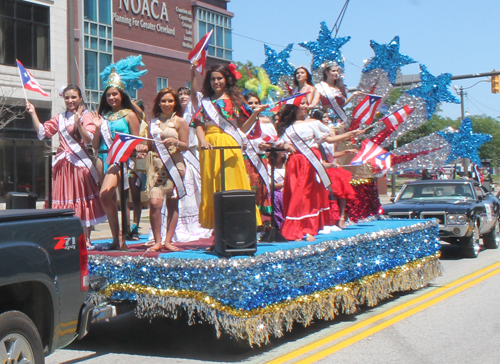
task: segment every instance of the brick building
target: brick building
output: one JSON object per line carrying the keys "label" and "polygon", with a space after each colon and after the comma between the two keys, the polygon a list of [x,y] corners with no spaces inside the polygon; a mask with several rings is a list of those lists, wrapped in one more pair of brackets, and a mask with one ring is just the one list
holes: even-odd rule
{"label": "brick building", "polygon": [[[44,121],[64,110],[64,101],[59,95],[59,89],[71,83],[80,86],[87,102],[94,107],[98,104],[102,90],[102,83],[98,75],[107,65],[129,55],[142,54],[144,63],[149,71],[142,79],[144,87],[131,97],[143,99],[147,109],[151,110],[153,100],[158,90],[166,86],[176,89],[182,86],[189,86],[190,68],[187,56],[202,35],[214,28],[214,33],[208,51],[208,64],[229,62],[232,58],[232,36],[231,21],[234,15],[227,10],[227,0],[0,0],[0,97],[6,97],[4,104],[13,110],[24,110],[25,99],[15,62],[18,58],[40,83],[43,89],[49,93],[49,98],[27,90],[27,97],[36,107],[40,120]],[[44,153],[57,145],[57,139],[39,141],[29,116],[26,112],[23,117],[2,128],[1,123],[7,116],[0,114],[0,201],[9,191],[34,192],[41,198],[45,198],[45,160]],[[201,85],[202,77],[198,74],[198,84]]]}

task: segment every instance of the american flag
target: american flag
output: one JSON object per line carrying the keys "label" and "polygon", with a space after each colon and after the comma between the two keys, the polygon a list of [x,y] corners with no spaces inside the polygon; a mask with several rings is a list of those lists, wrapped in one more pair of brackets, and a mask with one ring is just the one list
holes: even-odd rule
{"label": "american flag", "polygon": [[188,54],[188,58],[191,64],[192,63],[197,60],[198,62],[197,70],[199,73],[203,73],[206,63],[206,55],[209,44],[210,39],[213,33],[213,28],[210,32],[205,34],[196,45],[194,49]]}
{"label": "american flag", "polygon": [[358,129],[359,125],[363,124],[368,125],[372,122],[377,111],[382,98],[381,96],[368,94],[353,110],[352,115],[353,119],[349,128],[349,130],[354,130]]}
{"label": "american flag", "polygon": [[41,94],[48,97],[50,95],[49,94],[45,92],[37,81],[29,71],[25,69],[21,62],[17,60],[16,60],[19,73],[24,88]]}
{"label": "american flag", "polygon": [[143,141],[148,139],[132,135],[124,134],[116,132],[113,143],[110,148],[105,162],[109,165],[122,162],[126,162],[130,157],[136,146]]}
{"label": "american flag", "polygon": [[407,105],[405,105],[405,106],[397,110],[390,115],[389,115],[385,117],[380,120],[381,121],[386,125],[386,128],[392,132],[392,131],[396,130],[399,125],[400,124],[407,120],[408,116],[415,110]]}
{"label": "american flag", "polygon": [[370,160],[381,154],[387,153],[387,151],[383,149],[380,145],[374,143],[370,140],[365,139],[362,143],[360,150],[353,159],[350,164],[353,165],[357,165],[366,164]]}

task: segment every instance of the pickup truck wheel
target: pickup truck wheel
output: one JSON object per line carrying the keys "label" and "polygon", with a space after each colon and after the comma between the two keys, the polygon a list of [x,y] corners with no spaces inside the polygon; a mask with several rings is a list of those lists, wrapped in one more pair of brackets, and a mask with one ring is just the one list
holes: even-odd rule
{"label": "pickup truck wheel", "polygon": [[25,363],[44,364],[44,356],[41,338],[36,327],[29,317],[23,313],[18,311],[9,311],[0,315],[0,363],[16,364]]}
{"label": "pickup truck wheel", "polygon": [[483,236],[483,240],[485,248],[490,249],[496,249],[498,248],[500,244],[499,224],[498,220],[494,226],[494,227],[491,232],[488,233]]}
{"label": "pickup truck wheel", "polygon": [[471,237],[467,237],[460,239],[460,246],[463,257],[468,258],[477,258],[479,254],[480,250],[480,245],[479,241],[480,237],[479,233],[479,229],[476,224]]}

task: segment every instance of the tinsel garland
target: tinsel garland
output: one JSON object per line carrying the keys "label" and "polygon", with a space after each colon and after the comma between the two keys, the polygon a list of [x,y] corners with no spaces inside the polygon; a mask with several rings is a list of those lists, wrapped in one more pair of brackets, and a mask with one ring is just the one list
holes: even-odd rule
{"label": "tinsel garland", "polygon": [[90,273],[108,277],[110,284],[106,290],[92,298],[96,304],[106,299],[137,300],[137,316],[142,317],[169,316],[176,317],[182,307],[188,314],[190,323],[195,322],[195,317],[214,324],[219,335],[221,330],[239,338],[246,338],[251,345],[268,342],[270,335],[281,336],[285,330],[290,330],[293,322],[310,323],[313,318],[332,318],[339,312],[354,312],[359,304],[374,304],[399,288],[416,289],[438,275],[419,272],[413,277],[410,272],[428,267],[430,261],[436,260],[439,248],[437,220],[398,221],[389,219],[377,222],[373,216],[363,233],[338,239],[309,244],[291,249],[270,251],[253,257],[196,259],[184,258],[153,259],[143,257],[94,255],[90,257]]}
{"label": "tinsel garland", "polygon": [[373,216],[377,214],[381,206],[379,196],[377,185],[374,178],[362,178],[358,179],[352,179],[350,183],[356,193],[356,200],[348,200],[346,210],[350,220],[356,222],[369,216]]}
{"label": "tinsel garland", "polygon": [[188,324],[192,325],[201,320],[214,325],[218,337],[224,332],[235,338],[248,340],[249,345],[269,344],[271,336],[282,337],[286,331],[290,332],[295,322],[308,326],[314,319],[333,320],[338,313],[355,314],[361,305],[374,306],[382,300],[389,298],[394,292],[420,289],[443,273],[439,261],[440,252],[434,254],[393,269],[364,277],[358,281],[343,284],[318,292],[264,307],[248,311],[236,309],[222,304],[205,293],[185,291],[155,289],[147,286],[120,284],[109,285],[95,300],[100,302],[105,297],[109,297],[116,291],[125,291],[137,293],[137,304],[136,313],[139,318],[167,317],[177,319],[182,309],[188,315]]}

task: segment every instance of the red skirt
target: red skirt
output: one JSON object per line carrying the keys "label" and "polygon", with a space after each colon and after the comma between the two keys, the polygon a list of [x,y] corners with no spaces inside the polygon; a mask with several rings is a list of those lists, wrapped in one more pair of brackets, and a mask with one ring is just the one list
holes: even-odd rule
{"label": "red skirt", "polygon": [[[260,175],[249,159],[245,157],[244,160],[252,191],[256,192],[256,203],[262,214],[263,213],[270,214],[271,212],[271,203],[270,196],[264,183]],[[267,158],[261,158],[262,163],[267,167],[268,163]]]}
{"label": "red skirt", "polygon": [[[324,226],[334,225],[333,217],[330,208],[329,195],[322,183],[317,180],[316,171],[306,157],[296,151],[287,161],[284,187],[283,204],[284,222],[281,232],[284,237],[289,240],[296,240],[303,239],[305,234],[317,235],[318,231],[322,230]],[[314,148],[312,149],[319,160],[320,156],[319,151]]]}
{"label": "red skirt", "polygon": [[341,199],[354,200],[356,197],[356,193],[350,183],[352,173],[348,171],[341,168],[330,168],[326,170],[332,183],[331,185],[332,191],[337,199]]}
{"label": "red skirt", "polygon": [[[66,158],[59,160],[52,170],[52,209],[73,209],[76,216],[80,218],[83,226],[87,227],[101,223],[106,222],[106,215],[100,201],[99,188],[95,183],[89,171],[86,167],[78,167],[69,162]],[[44,208],[48,208],[48,202],[46,199]]]}

